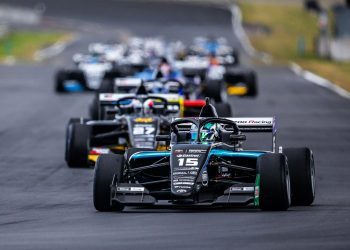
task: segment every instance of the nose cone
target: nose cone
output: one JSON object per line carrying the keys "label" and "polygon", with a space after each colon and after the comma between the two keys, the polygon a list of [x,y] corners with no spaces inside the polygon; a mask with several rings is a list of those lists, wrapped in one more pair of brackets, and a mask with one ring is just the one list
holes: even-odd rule
{"label": "nose cone", "polygon": [[170,165],[171,163],[171,190],[172,194],[176,196],[187,197],[192,195],[194,191],[194,187],[200,172],[206,163],[207,158],[210,146],[208,145],[179,144],[172,147]]}

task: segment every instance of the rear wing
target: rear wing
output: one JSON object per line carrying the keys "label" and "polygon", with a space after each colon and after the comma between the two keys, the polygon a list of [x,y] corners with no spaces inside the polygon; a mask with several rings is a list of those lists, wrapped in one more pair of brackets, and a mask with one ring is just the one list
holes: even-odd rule
{"label": "rear wing", "polygon": [[115,85],[120,86],[140,86],[142,82],[142,80],[141,78],[133,77],[126,77],[122,78],[116,78],[115,81]]}
{"label": "rear wing", "polygon": [[[276,136],[277,132],[276,125],[276,121],[275,117],[235,117],[233,118],[224,118],[222,119],[227,119],[235,122],[237,125],[240,131],[244,133],[271,133],[272,137],[272,152],[276,152]],[[185,131],[189,130],[192,124],[190,123],[183,123],[185,124],[180,124],[179,129],[180,130]],[[174,120],[180,119],[182,118],[177,118]],[[203,118],[198,118],[201,119],[205,119]]]}
{"label": "rear wing", "polygon": [[254,132],[252,133],[267,132],[276,133],[275,121],[275,117],[263,117],[255,118],[257,117],[247,118],[242,118],[238,117],[236,118],[226,118],[228,119],[235,122],[239,128],[242,132]]}
{"label": "rear wing", "polygon": [[[135,97],[135,94],[128,94],[110,93],[103,93],[99,94],[99,101],[102,103],[112,104],[119,100],[120,99],[125,97],[129,97],[131,98]],[[145,95],[155,99],[158,97],[166,99],[169,103],[180,102],[181,96],[180,98],[178,94],[148,94],[150,95]]]}
{"label": "rear wing", "polygon": [[[168,103],[167,110],[174,113],[176,112],[180,112],[181,107],[182,99],[178,94],[150,94],[145,96],[156,99],[158,97],[166,99]],[[134,98],[136,94],[129,94],[109,93],[103,93],[99,94],[99,105],[102,106],[112,106],[116,104],[116,102],[122,98],[128,98],[126,97]]]}

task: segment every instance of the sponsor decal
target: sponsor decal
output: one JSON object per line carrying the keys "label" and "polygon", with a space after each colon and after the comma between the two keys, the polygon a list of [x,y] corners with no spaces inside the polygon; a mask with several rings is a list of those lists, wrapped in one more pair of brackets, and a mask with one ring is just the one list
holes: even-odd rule
{"label": "sponsor decal", "polygon": [[189,148],[188,153],[196,153],[199,154],[197,153],[201,154],[206,153],[206,150],[194,149],[190,149]]}
{"label": "sponsor decal", "polygon": [[259,202],[260,188],[260,174],[257,174],[256,177],[255,183],[254,198],[254,204],[257,208],[259,206]]}
{"label": "sponsor decal", "polygon": [[140,118],[135,118],[134,121],[140,123],[149,123],[153,122],[153,118],[147,117],[138,117]]}
{"label": "sponsor decal", "polygon": [[185,158],[189,157],[194,158],[198,158],[201,156],[197,154],[180,154],[178,155],[177,156],[177,157],[181,157],[182,158],[187,157]]}
{"label": "sponsor decal", "polygon": [[237,191],[242,192],[240,191],[247,192],[253,192],[255,188],[253,187],[230,187],[230,191],[233,192]]}
{"label": "sponsor decal", "polygon": [[145,188],[143,187],[117,187],[117,191],[124,192],[144,192]]}

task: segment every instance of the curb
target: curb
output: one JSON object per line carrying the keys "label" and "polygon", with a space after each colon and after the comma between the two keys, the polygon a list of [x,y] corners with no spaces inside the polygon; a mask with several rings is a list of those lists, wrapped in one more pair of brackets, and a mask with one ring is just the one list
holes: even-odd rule
{"label": "curb", "polygon": [[347,98],[345,99],[350,99],[350,92],[336,85],[327,79],[324,78],[316,74],[309,71],[305,70],[302,68],[297,64],[293,62],[291,62],[289,68],[290,68],[292,72],[308,81],[313,83],[319,86],[326,88],[342,97]]}

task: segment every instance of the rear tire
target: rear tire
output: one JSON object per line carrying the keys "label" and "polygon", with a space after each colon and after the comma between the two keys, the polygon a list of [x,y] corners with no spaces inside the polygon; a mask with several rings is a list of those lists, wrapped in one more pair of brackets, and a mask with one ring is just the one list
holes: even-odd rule
{"label": "rear tire", "polygon": [[232,117],[233,115],[232,116],[232,111],[231,107],[229,103],[215,103],[214,106],[216,110],[219,117]]}
{"label": "rear tire", "polygon": [[255,97],[258,95],[258,92],[256,80],[256,76],[255,72],[251,71],[251,72],[246,73],[244,77],[245,78],[245,82],[247,86],[248,90],[246,96]]}
{"label": "rear tire", "polygon": [[211,98],[212,100],[213,98],[215,102],[219,103],[224,101],[225,100],[225,96],[223,95],[227,93],[226,92],[224,94],[223,86],[223,85],[222,81],[214,80],[210,80],[206,82],[205,87],[205,96]]}
{"label": "rear tire", "polygon": [[286,157],[282,154],[278,154],[268,153],[259,157],[257,162],[258,166],[258,172],[260,175],[259,203],[260,208],[263,210],[277,210],[284,211],[288,209],[290,205],[290,185],[289,172]]}
{"label": "rear tire", "polygon": [[101,212],[110,211],[121,211],[124,209],[124,205],[114,203],[113,207],[111,204],[111,186],[114,174],[116,174],[117,179],[117,183],[121,183],[124,167],[124,156],[122,155],[106,154],[99,157],[96,164],[94,175],[93,188],[93,201],[95,209]]}
{"label": "rear tire", "polygon": [[72,168],[75,167],[88,167],[89,165],[88,159],[89,147],[88,147],[90,135],[90,129],[86,124],[81,124],[74,119],[78,119],[73,117],[67,127],[66,144],[66,161],[68,166]]}
{"label": "rear tire", "polygon": [[89,111],[91,119],[94,120],[99,120],[99,101],[98,94],[99,96],[98,92],[94,97],[90,105]]}
{"label": "rear tire", "polygon": [[289,169],[290,169],[291,185],[292,201],[292,205],[308,206],[312,204],[315,198],[315,170],[314,159],[312,151],[308,148],[283,148],[283,153],[287,156]]}
{"label": "rear tire", "polygon": [[60,70],[56,73],[55,78],[55,90],[57,93],[61,93],[66,92],[64,86],[64,82],[66,79],[66,72],[64,70]]}
{"label": "rear tire", "polygon": [[114,92],[113,79],[107,78],[106,78],[102,80],[99,90],[100,93],[112,93]]}

